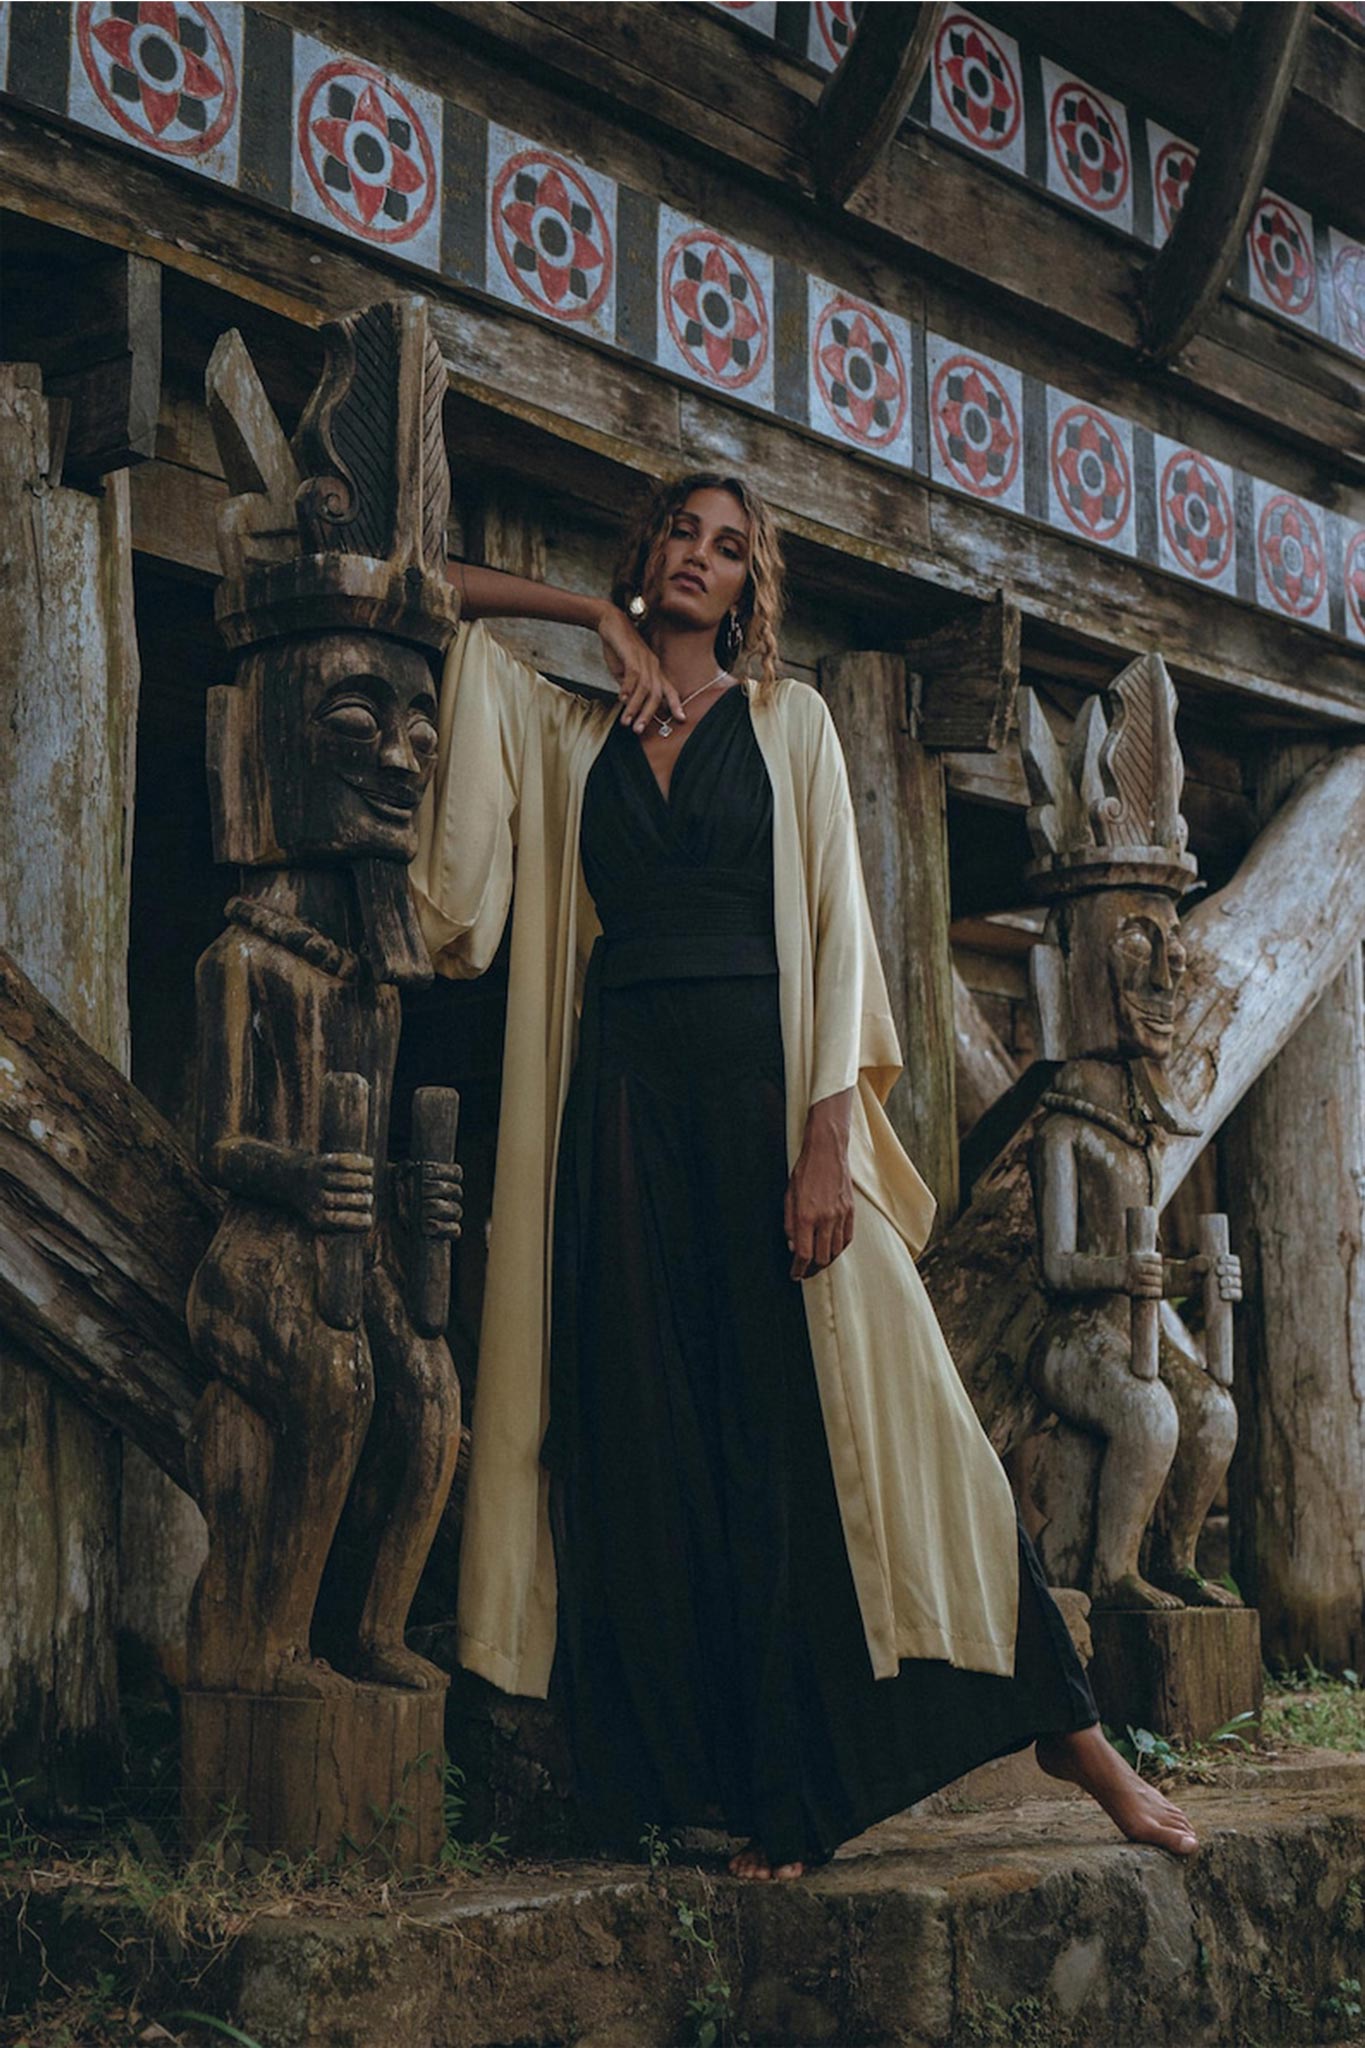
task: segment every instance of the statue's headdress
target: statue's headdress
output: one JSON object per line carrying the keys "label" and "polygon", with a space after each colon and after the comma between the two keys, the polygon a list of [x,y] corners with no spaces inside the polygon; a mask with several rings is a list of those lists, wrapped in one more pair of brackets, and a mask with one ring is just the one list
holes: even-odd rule
{"label": "statue's headdress", "polygon": [[333,862],[352,872],[371,968],[379,979],[409,983],[430,978],[430,968],[409,895],[404,834],[392,833],[393,851],[363,850],[336,821],[335,777],[324,783],[309,770],[309,692],[323,635],[361,632],[404,643],[435,665],[455,634],[460,609],[443,570],[450,482],[441,421],[446,371],[421,298],[384,300],[322,328],[326,362],[292,442],[286,438],[238,332],[223,335],[210,358],[206,381],[209,416],[231,495],[219,510],[218,543],[224,573],[215,599],[218,628],[239,657],[234,680],[209,691],[207,753],[215,858],[254,869]]}
{"label": "statue's headdress", "polygon": [[1086,701],[1063,754],[1034,692],[1020,692],[1020,742],[1032,804],[1026,822],[1036,859],[1025,872],[1032,893],[1046,901],[1104,887],[1149,888],[1180,896],[1197,880],[1197,862],[1187,851],[1187,828],[1179,809],[1184,770],[1175,732],[1176,695],[1162,659],[1150,653],[1133,662],[1106,690]]}
{"label": "statue's headdress", "polygon": [[238,332],[220,337],[206,374],[208,412],[231,494],[219,513],[218,542],[224,572],[215,607],[219,627],[230,647],[244,649],[283,635],[349,626],[385,632],[441,654],[455,635],[459,605],[444,575],[445,529],[451,486],[441,423],[446,371],[421,298],[385,300],[323,327],[325,367],[291,444],[283,433]]}
{"label": "statue's headdress", "polygon": [[[1135,660],[1103,693],[1087,699],[1063,752],[1033,691],[1020,692],[1020,739],[1032,804],[1026,821],[1036,859],[1025,873],[1033,894],[1051,905],[1043,940],[1030,951],[1030,980],[1039,1057],[1058,1063],[1095,1051],[1093,1032],[1107,1004],[1108,961],[1095,956],[1095,923],[1104,913],[1096,898],[1107,891],[1151,891],[1178,899],[1197,879],[1197,863],[1187,850],[1187,826],[1179,810],[1184,768],[1175,732],[1176,696],[1164,663],[1154,652]],[[1192,1134],[1197,1130],[1174,1093],[1161,1062],[1141,1057],[1128,1061],[1144,1117],[1161,1131]]]}

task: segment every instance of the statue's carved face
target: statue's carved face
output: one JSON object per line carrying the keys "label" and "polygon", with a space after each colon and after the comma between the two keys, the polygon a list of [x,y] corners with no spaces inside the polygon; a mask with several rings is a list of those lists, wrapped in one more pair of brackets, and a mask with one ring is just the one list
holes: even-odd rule
{"label": "statue's carved face", "polygon": [[1128,1057],[1168,1058],[1173,1043],[1175,990],[1186,968],[1186,954],[1174,905],[1162,896],[1144,897],[1142,907],[1122,916],[1109,942],[1109,970],[1121,1054]]}
{"label": "statue's carved face", "polygon": [[[258,656],[260,770],[264,771],[270,838],[286,860],[376,857],[408,862],[416,851],[416,814],[435,766],[437,743],[435,686],[427,660],[418,648],[377,633],[340,631],[306,636],[262,650]],[[259,770],[250,760],[242,764],[249,779]]]}
{"label": "statue's carved face", "polygon": [[1110,888],[1079,896],[1065,906],[1063,927],[1073,1057],[1165,1060],[1172,1051],[1176,992],[1187,963],[1174,901],[1158,891]]}

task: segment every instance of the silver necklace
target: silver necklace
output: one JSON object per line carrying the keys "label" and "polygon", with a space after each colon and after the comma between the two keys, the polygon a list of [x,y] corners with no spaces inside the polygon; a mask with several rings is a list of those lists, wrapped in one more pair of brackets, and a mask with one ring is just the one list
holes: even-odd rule
{"label": "silver necklace", "polygon": [[[696,697],[713,687],[724,678],[728,678],[728,672],[722,669],[705,684],[699,687],[680,700],[680,709],[683,709]],[[675,728],[671,715],[667,715],[662,718],[655,712],[653,720],[661,737],[668,737]]]}

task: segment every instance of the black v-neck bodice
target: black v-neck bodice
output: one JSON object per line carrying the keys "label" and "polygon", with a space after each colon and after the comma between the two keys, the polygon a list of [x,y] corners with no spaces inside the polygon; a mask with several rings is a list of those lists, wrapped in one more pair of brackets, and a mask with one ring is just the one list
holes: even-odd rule
{"label": "black v-neck bodice", "polygon": [[772,793],[743,690],[734,686],[689,735],[675,759],[668,796],[664,795],[636,734],[618,722],[594,764],[585,791],[581,833],[584,873],[603,928],[602,981],[607,988],[650,979],[777,972],[773,914]]}

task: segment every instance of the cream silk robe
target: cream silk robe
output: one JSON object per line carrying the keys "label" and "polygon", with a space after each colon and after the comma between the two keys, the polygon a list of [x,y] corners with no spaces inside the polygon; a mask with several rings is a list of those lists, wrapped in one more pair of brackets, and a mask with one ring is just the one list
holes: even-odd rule
{"label": "cream silk robe", "polygon": [[[826,704],[810,686],[785,678],[766,699],[749,688],[753,727],[773,786],[775,914],[791,1162],[798,1157],[809,1104],[855,1086],[850,1152],[856,1218],[851,1246],[825,1271],[801,1284],[843,1529],[874,1675],[895,1676],[900,1659],[938,1659],[992,1674],[1012,1673],[1018,1601],[1016,1520],[1010,1486],[960,1381],[914,1263],[933,1222],[934,1200],[897,1140],[882,1105],[902,1066],[865,894],[843,755]],[[516,883],[496,1178],[458,1598],[461,1662],[509,1693],[545,1696],[556,1644],[556,1578],[548,1515],[548,1478],[538,1456],[548,1417],[550,1259],[557,1141],[575,1046],[576,994],[599,925],[578,858],[585,781],[619,711],[609,700],[586,701],[545,681],[476,623],[462,625],[448,659],[441,698],[439,768],[421,814],[419,852],[411,872],[424,933],[438,971],[458,978],[484,972],[497,950]]]}

